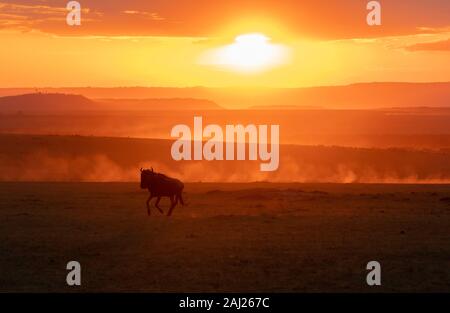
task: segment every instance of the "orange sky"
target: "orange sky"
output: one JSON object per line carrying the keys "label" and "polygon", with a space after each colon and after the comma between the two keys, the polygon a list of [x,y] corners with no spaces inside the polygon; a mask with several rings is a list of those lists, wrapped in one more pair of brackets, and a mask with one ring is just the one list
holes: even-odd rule
{"label": "orange sky", "polygon": [[[322,0],[310,1],[222,1],[142,1],[135,0],[121,1],[114,0],[104,1],[80,0],[82,7],[82,26],[70,28],[65,21],[67,0],[0,1],[0,87],[87,86],[259,86],[288,87],[342,84],[371,81],[450,81],[450,1],[443,0],[382,1],[382,26],[370,27],[366,24],[366,0],[328,1]],[[263,34],[268,41],[247,52],[247,57],[237,61],[238,65],[255,61],[252,56],[253,50],[260,54],[259,46],[266,47],[268,61],[263,59],[267,66],[259,67],[257,71],[247,71],[230,64],[230,55],[218,61],[228,47],[241,57],[243,51],[235,42],[235,36],[250,33]]]}

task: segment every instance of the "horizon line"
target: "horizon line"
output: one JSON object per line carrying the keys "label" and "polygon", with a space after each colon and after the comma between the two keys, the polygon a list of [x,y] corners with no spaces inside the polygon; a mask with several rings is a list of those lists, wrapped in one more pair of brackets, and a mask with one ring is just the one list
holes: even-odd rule
{"label": "horizon line", "polygon": [[108,89],[145,88],[150,89],[154,88],[179,89],[201,89],[199,88],[208,89],[308,89],[312,88],[335,87],[344,87],[360,85],[390,84],[449,84],[450,80],[446,81],[433,81],[425,82],[403,81],[377,81],[357,82],[345,84],[316,85],[289,87],[254,86],[204,86],[200,85],[194,86],[154,86],[136,85],[122,86],[118,85],[114,86],[80,86],[82,85],[74,86],[22,86],[4,87],[0,86],[0,89],[79,89],[81,88],[86,89],[90,88],[95,89]]}

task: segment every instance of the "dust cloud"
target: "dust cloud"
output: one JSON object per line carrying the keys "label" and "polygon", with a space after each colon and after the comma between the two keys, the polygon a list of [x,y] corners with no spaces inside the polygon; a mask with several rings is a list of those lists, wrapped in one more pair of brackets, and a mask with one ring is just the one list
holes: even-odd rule
{"label": "dust cloud", "polygon": [[345,161],[329,154],[324,156],[320,150],[311,152],[315,157],[290,154],[282,155],[279,170],[274,172],[260,172],[259,167],[259,161],[185,161],[177,162],[167,159],[150,158],[125,162],[110,155],[100,153],[86,154],[81,155],[68,153],[63,155],[40,149],[14,157],[0,153],[0,181],[33,181],[78,182],[139,182],[139,169],[152,167],[157,171],[181,179],[186,182],[255,182],[259,181],[278,182],[367,183],[450,183],[450,169],[443,163],[436,160],[436,155],[430,155],[426,166],[421,159],[417,160],[410,158],[403,161],[400,159],[387,162],[382,158],[360,159],[351,156],[351,151]]}

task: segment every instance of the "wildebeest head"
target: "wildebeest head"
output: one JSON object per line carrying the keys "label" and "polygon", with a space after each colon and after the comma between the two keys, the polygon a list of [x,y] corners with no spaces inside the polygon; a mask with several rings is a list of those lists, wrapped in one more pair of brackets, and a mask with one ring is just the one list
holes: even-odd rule
{"label": "wildebeest head", "polygon": [[151,170],[141,168],[141,181],[140,183],[141,189],[145,189],[150,187],[150,182],[151,184],[152,179],[156,174],[153,170],[153,168],[151,168]]}

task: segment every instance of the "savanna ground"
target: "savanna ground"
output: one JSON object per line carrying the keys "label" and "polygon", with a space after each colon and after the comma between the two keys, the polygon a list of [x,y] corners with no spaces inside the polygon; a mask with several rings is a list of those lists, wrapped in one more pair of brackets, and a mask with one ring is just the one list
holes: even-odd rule
{"label": "savanna ground", "polygon": [[[185,196],[188,206],[175,208],[174,217],[168,218],[153,208],[151,217],[147,217],[145,206],[147,192],[139,189],[139,183],[0,183],[0,292],[30,292],[69,291],[100,292],[108,291],[169,292],[385,292],[450,292],[450,185],[279,184],[186,184]],[[82,287],[66,287],[66,263],[72,260],[80,261],[82,268]],[[373,259],[382,264],[382,286],[369,288],[366,284],[366,264]],[[167,198],[161,203],[167,213]]]}

